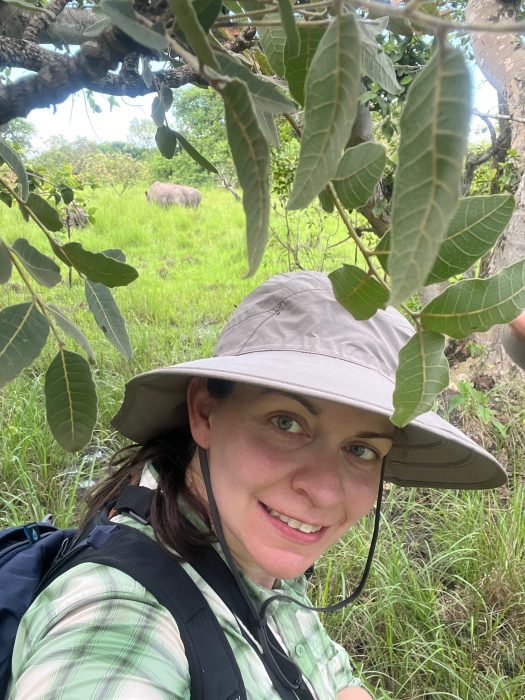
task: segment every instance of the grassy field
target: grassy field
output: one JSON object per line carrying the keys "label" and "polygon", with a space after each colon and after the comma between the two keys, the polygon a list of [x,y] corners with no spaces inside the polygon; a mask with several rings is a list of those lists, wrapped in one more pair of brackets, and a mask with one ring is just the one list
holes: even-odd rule
{"label": "grassy field", "polygon": [[[525,694],[525,492],[523,480],[525,388],[514,380],[491,390],[490,404],[505,428],[504,438],[491,421],[485,422],[474,400],[451,416],[499,457],[512,475],[508,486],[494,492],[468,493],[391,488],[387,492],[378,551],[369,584],[359,602],[337,614],[324,616],[332,635],[347,647],[375,698],[403,700],[523,700]],[[287,270],[288,255],[274,240],[256,276],[246,280],[242,206],[225,191],[206,191],[200,210],[161,210],[147,205],[141,190],[117,196],[98,191],[92,203],[98,207],[95,225],[74,234],[88,250],[121,247],[141,275],[131,286],[115,290],[115,296],[125,317],[135,354],[128,363],[103,338],[86,307],[81,279],[74,277],[71,288],[64,282],[52,290],[42,290],[46,299],[67,311],[91,339],[99,362],[94,374],[100,401],[98,425],[91,444],[79,455],[68,455],[55,444],[45,426],[42,373],[56,351],[50,341],[42,357],[0,393],[0,527],[31,520],[52,511],[61,527],[76,522],[81,494],[103,471],[106,457],[122,443],[108,425],[121,400],[125,380],[140,371],[209,354],[220,328],[234,307],[254,286],[276,272]],[[358,582],[370,540],[371,520],[358,528],[320,561],[312,580],[312,596],[317,603],[337,600]],[[355,251],[350,243],[334,246],[342,236],[335,223],[305,216],[291,221],[291,240],[299,228],[310,245],[297,248],[300,259],[312,267],[336,268],[342,260],[354,261]],[[38,230],[24,223],[18,213],[1,206],[0,233],[9,242],[20,236],[42,244]],[[15,276],[0,291],[0,308],[24,300],[28,296]],[[284,221],[274,218],[280,239],[287,235]],[[329,233],[318,244],[316,228],[322,224]]]}

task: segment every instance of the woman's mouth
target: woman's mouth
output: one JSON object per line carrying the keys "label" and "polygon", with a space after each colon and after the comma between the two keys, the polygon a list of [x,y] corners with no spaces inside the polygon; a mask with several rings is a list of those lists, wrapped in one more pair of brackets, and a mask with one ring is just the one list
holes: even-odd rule
{"label": "woman's mouth", "polygon": [[309,523],[293,518],[282,513],[263,504],[262,504],[270,516],[279,520],[284,523],[289,527],[300,532],[308,534],[316,533],[323,529],[323,526]]}

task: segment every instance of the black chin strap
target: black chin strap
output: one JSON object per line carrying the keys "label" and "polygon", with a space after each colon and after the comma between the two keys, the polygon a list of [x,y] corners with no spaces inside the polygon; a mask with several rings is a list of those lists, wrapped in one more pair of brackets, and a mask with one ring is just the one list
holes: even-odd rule
{"label": "black chin strap", "polygon": [[308,697],[308,692],[300,673],[290,659],[278,646],[266,622],[269,606],[279,600],[291,602],[306,609],[318,612],[336,612],[356,600],[363,590],[370,571],[378,537],[383,490],[385,459],[382,463],[380,479],[378,488],[373,533],[366,562],[362,576],[354,591],[342,601],[325,607],[309,606],[287,595],[277,594],[268,598],[258,611],[252,601],[243,582],[237,565],[232,556],[224,536],[220,517],[214,496],[211,481],[207,452],[198,446],[199,459],[214,528],[225,558],[241,594],[246,602],[252,624],[248,627],[257,631],[256,635],[263,651],[262,659],[270,676],[274,678],[286,688],[296,693],[298,697]]}

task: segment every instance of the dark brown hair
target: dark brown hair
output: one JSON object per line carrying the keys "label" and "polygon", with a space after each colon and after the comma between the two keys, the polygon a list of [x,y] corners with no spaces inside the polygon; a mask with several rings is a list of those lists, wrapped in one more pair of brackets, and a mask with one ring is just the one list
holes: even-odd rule
{"label": "dark brown hair", "polygon": [[[126,485],[139,483],[142,471],[146,463],[151,463],[158,475],[158,486],[154,493],[151,508],[151,524],[160,543],[174,550],[182,560],[189,561],[198,558],[202,547],[215,540],[206,505],[189,488],[186,482],[186,471],[197,447],[187,425],[164,432],[142,445],[133,445],[123,448],[115,453],[109,463],[111,473],[98,484],[88,498],[86,511],[81,528],[99,511],[112,506]],[[216,399],[224,399],[233,392],[234,382],[208,378],[207,385],[208,392]],[[200,533],[179,510],[180,499],[184,500],[204,520],[208,530]]]}

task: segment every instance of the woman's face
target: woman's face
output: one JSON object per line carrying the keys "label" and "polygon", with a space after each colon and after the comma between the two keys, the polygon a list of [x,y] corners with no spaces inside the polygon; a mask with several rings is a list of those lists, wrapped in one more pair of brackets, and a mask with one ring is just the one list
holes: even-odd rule
{"label": "woman's face", "polygon": [[[392,445],[393,426],[386,417],[336,403],[238,383],[229,398],[217,400],[209,396],[204,379],[193,379],[188,390],[188,403],[191,429],[196,443],[208,451],[212,486],[227,543],[238,565],[247,576],[261,585],[271,587],[276,579],[293,578],[305,571],[321,554],[372,508],[376,499],[382,460]],[[197,453],[190,466],[189,485],[206,501],[206,496]]]}

